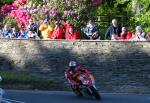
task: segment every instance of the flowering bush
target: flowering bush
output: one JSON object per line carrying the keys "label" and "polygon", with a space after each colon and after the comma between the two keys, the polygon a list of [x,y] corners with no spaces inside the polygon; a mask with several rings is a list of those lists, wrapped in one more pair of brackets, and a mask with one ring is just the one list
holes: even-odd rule
{"label": "flowering bush", "polygon": [[26,0],[15,0],[12,5],[15,7],[20,5],[24,5],[26,2]]}
{"label": "flowering bush", "polygon": [[[16,0],[11,4],[5,4],[5,5],[1,7],[0,11],[0,15],[4,20],[5,17],[9,17],[15,20],[19,27],[24,26],[28,24],[28,21],[31,17],[29,13],[28,14],[27,10],[24,9],[24,5],[26,4],[26,0]],[[11,22],[14,20],[9,21]]]}
{"label": "flowering bush", "polygon": [[18,28],[17,22],[11,17],[7,17],[3,19],[4,24],[7,24],[9,28],[10,27],[13,27]]}
{"label": "flowering bush", "polygon": [[[16,0],[11,4],[4,4],[0,10],[0,16],[2,17],[6,17],[6,16],[10,17],[15,20],[19,27],[24,26],[28,24],[28,21],[31,17],[38,21],[45,19],[50,19],[52,22],[57,19],[60,20],[71,20],[72,22],[76,27],[81,26],[81,24],[86,23],[84,22],[88,20],[87,19],[92,13],[94,6],[97,6],[102,3],[100,2],[103,0],[37,0],[28,0],[28,3],[27,0]],[[33,3],[34,1],[35,3],[35,4]]]}

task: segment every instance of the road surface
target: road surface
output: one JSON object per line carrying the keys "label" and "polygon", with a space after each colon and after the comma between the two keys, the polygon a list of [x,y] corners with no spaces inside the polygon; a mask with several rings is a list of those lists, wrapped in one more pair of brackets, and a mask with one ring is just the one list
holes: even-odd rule
{"label": "road surface", "polygon": [[100,101],[88,98],[83,98],[75,96],[74,93],[70,92],[60,91],[34,91],[12,90],[5,90],[4,99],[2,100],[6,101],[3,103],[150,103],[150,94],[144,94],[146,95],[138,94],[127,94],[109,93],[103,93],[101,94],[102,98]]}

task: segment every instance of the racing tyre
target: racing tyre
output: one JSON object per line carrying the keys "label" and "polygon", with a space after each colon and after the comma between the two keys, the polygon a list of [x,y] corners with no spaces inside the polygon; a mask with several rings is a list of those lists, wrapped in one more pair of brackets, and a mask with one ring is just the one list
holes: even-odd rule
{"label": "racing tyre", "polygon": [[81,97],[82,96],[83,96],[81,92],[80,91],[73,88],[71,84],[71,87],[73,91],[76,95]]}
{"label": "racing tyre", "polygon": [[90,88],[92,92],[92,94],[97,100],[101,100],[101,97],[97,90],[92,86]]}

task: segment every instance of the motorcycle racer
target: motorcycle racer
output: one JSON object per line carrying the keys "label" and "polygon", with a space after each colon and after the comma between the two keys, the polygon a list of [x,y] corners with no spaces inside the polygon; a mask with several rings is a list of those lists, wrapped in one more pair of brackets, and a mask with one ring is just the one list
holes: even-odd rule
{"label": "motorcycle racer", "polygon": [[83,73],[88,74],[92,74],[91,71],[88,70],[82,67],[78,66],[76,61],[70,61],[69,64],[69,66],[65,73],[65,77],[66,77],[73,87],[75,89],[77,89],[77,86],[80,85],[76,78],[78,74]]}

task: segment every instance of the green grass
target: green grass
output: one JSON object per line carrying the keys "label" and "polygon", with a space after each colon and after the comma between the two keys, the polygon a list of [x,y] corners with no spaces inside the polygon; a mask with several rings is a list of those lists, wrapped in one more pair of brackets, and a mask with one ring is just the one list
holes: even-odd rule
{"label": "green grass", "polygon": [[63,88],[62,81],[47,80],[42,78],[36,77],[38,76],[33,76],[32,74],[25,72],[9,71],[0,71],[0,75],[2,76],[3,80],[1,84],[2,87],[4,88],[19,89],[36,89],[47,90],[51,90],[62,89]]}

